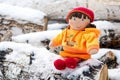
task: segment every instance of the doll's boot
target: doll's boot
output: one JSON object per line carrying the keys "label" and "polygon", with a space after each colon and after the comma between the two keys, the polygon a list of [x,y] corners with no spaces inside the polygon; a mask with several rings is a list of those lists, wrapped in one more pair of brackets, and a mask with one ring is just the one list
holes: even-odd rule
{"label": "doll's boot", "polygon": [[67,58],[65,59],[66,67],[73,69],[76,68],[78,61],[77,59],[71,58]]}
{"label": "doll's boot", "polygon": [[66,68],[66,64],[64,60],[58,59],[54,61],[54,65],[56,69],[60,70],[64,70]]}

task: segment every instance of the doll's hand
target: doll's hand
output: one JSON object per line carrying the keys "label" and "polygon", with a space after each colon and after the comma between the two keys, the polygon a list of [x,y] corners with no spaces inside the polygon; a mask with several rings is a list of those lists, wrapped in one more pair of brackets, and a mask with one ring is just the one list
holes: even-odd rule
{"label": "doll's hand", "polygon": [[55,46],[53,42],[52,41],[49,43],[49,47],[53,48]]}
{"label": "doll's hand", "polygon": [[92,55],[97,53],[99,51],[97,49],[93,49],[88,52]]}

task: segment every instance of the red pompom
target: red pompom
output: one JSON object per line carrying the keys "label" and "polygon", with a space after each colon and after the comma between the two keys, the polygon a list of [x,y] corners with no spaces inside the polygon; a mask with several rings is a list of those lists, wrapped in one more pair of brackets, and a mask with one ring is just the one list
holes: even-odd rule
{"label": "red pompom", "polygon": [[67,58],[65,59],[66,67],[73,69],[76,68],[78,61],[76,59],[72,58]]}
{"label": "red pompom", "polygon": [[64,70],[66,67],[65,61],[60,59],[58,59],[54,61],[54,65],[56,69],[60,70]]}

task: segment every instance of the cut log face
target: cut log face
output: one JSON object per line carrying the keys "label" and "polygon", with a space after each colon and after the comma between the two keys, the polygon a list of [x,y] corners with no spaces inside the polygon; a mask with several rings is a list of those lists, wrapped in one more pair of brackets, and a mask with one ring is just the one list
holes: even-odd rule
{"label": "cut log face", "polygon": [[117,67],[118,66],[117,59],[113,52],[112,51],[108,51],[107,53],[100,58],[99,59],[100,61],[106,64],[109,69],[112,69]]}

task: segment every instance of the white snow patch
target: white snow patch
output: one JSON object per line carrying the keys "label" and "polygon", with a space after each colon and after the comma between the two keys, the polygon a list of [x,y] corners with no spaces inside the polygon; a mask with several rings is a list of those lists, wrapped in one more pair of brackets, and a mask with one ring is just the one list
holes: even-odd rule
{"label": "white snow patch", "polygon": [[15,36],[23,34],[22,29],[17,27],[13,27],[11,28],[12,34],[12,36]]}
{"label": "white snow patch", "polygon": [[98,29],[102,30],[106,29],[105,30],[111,29],[115,29],[116,28],[114,24],[108,21],[95,21],[91,24],[95,24]]}
{"label": "white snow patch", "polygon": [[69,25],[68,24],[64,24],[56,23],[52,23],[54,24],[49,24],[48,26],[48,30],[56,30],[60,29],[65,28]]}
{"label": "white snow patch", "polygon": [[29,43],[40,43],[40,41],[42,41],[46,39],[49,39],[50,40],[55,36],[63,30],[49,30],[51,31],[46,31],[38,32],[30,33],[22,35],[20,35],[12,37],[12,40],[16,42],[26,42],[28,39]]}
{"label": "white snow patch", "polygon": [[111,80],[119,80],[120,78],[119,74],[120,76],[120,68],[116,68],[118,69],[109,69],[108,71],[108,75]]}

